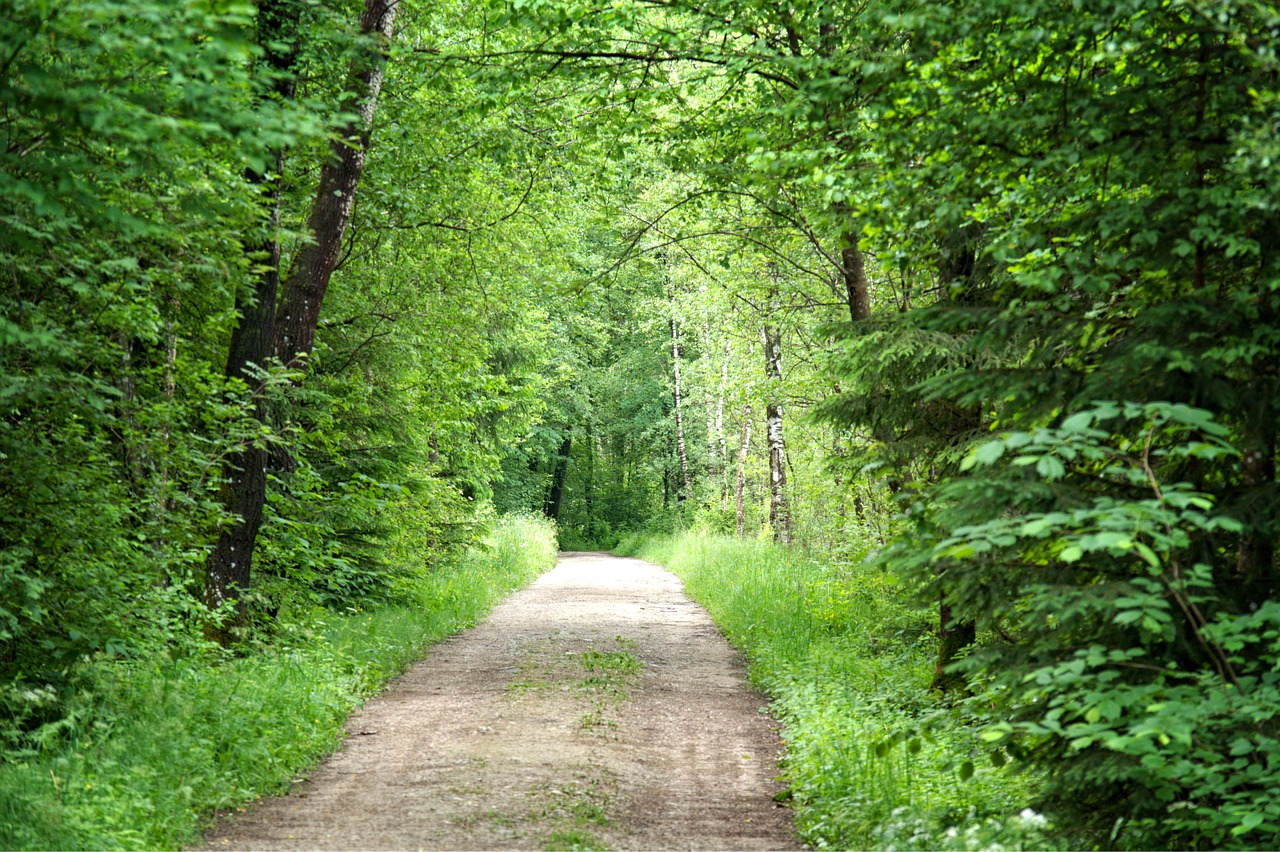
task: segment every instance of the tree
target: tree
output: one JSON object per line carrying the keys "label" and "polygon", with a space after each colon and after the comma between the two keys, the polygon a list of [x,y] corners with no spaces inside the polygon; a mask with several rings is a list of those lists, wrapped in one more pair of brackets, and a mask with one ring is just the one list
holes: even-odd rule
{"label": "tree", "polygon": [[[262,188],[263,221],[260,236],[248,249],[249,258],[259,266],[252,287],[236,292],[234,311],[239,320],[232,331],[225,368],[227,378],[241,381],[259,397],[274,342],[274,321],[280,277],[281,248],[279,232],[282,198],[279,180],[284,169],[285,149],[279,144],[265,158],[261,166],[251,165],[246,176],[251,185]],[[209,557],[203,598],[207,608],[216,612],[234,599],[236,612],[231,626],[244,626],[243,595],[249,587],[251,565],[266,498],[267,449],[260,437],[228,456],[223,468],[221,501],[232,520],[221,529]],[[301,8],[295,0],[267,0],[258,7],[257,42],[261,52],[259,84],[264,101],[288,104],[294,98]],[[265,424],[266,406],[260,397],[255,400],[256,417]],[[231,634],[219,627],[210,630],[225,644],[231,641]]]}
{"label": "tree", "polygon": [[[911,12],[911,67],[878,104],[896,193],[866,214],[898,236],[905,255],[938,244],[940,234],[972,240],[972,263],[989,269],[915,315],[922,330],[959,339],[964,357],[921,383],[925,401],[979,413],[998,433],[928,490],[909,543],[932,543],[923,561],[899,547],[896,555],[961,617],[1012,635],[1017,641],[979,646],[960,665],[990,684],[988,714],[1005,746],[1049,772],[1046,805],[1086,832],[1086,844],[1216,846],[1247,836],[1264,845],[1274,822],[1274,774],[1260,768],[1275,747],[1275,694],[1262,672],[1274,658],[1254,631],[1270,631],[1276,589],[1274,492],[1276,239],[1272,166],[1260,168],[1255,127],[1274,118],[1274,102],[1258,95],[1276,71],[1266,42],[1275,16],[1244,4],[1220,15],[1191,4],[1088,4],[1069,11],[1052,5],[975,2],[956,12]],[[1249,710],[1249,721],[1216,703],[1223,696]],[[1218,759],[1238,744],[1230,769]]]}
{"label": "tree", "polygon": [[[360,33],[372,42],[351,65],[342,108],[354,113],[331,143],[329,156],[321,167],[317,192],[307,224],[311,240],[294,257],[277,309],[275,295],[281,253],[274,239],[251,304],[252,313],[244,313],[232,339],[227,371],[230,376],[243,375],[253,366],[261,370],[273,346],[276,359],[293,367],[311,351],[325,293],[337,262],[363,169],[398,3],[388,0],[367,0],[359,23]],[[227,508],[238,519],[222,528],[208,561],[205,599],[214,609],[234,599],[234,615],[214,633],[225,643],[231,639],[227,629],[242,626],[247,615],[243,596],[249,590],[251,564],[266,498],[266,448],[252,445],[229,460],[224,497]],[[261,38],[275,82],[277,96],[292,95],[291,66],[296,50],[297,5],[267,4],[259,8]],[[278,201],[271,204],[273,220],[278,217]],[[275,166],[283,165],[283,153],[277,154]]]}
{"label": "tree", "polygon": [[[777,541],[783,545],[791,543],[791,518],[786,483],[786,447],[783,429],[783,405],[778,398],[782,376],[782,348],[780,331],[772,318],[778,309],[776,285],[771,283],[762,330],[762,349],[765,360],[765,375],[769,383],[766,410],[766,428],[769,462],[769,521]],[[776,270],[770,269],[770,279],[776,278]]]}

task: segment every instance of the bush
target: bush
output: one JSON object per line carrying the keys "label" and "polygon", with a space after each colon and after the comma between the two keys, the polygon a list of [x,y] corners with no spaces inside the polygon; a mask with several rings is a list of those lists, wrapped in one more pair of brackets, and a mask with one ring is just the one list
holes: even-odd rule
{"label": "bush", "polygon": [[1080,844],[1127,848],[1276,847],[1280,842],[1280,602],[1251,603],[1242,591],[1237,558],[1249,545],[1249,532],[1189,477],[1212,485],[1239,455],[1226,440],[1227,431],[1206,412],[1180,404],[1101,403],[1064,418],[1058,425],[1002,435],[976,448],[966,464],[974,473],[934,489],[935,512],[922,521],[919,535],[895,557],[950,601],[958,617],[976,618],[980,626],[1003,622],[1011,640],[978,647],[957,665],[978,690],[971,707],[988,724],[982,738],[1045,772],[1047,785],[1037,807],[1080,832]]}

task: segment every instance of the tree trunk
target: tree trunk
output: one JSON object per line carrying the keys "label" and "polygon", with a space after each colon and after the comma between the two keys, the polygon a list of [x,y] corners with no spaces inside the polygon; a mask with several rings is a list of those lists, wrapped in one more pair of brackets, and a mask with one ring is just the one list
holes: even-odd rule
{"label": "tree trunk", "polygon": [[313,240],[307,243],[293,260],[277,315],[275,342],[275,355],[285,364],[296,366],[311,353],[324,297],[332,274],[339,260],[342,243],[353,208],[356,191],[365,163],[374,115],[383,79],[387,52],[399,3],[395,0],[366,0],[360,26],[362,34],[373,37],[377,48],[353,62],[343,104],[344,110],[355,115],[330,145],[330,156],[321,169],[318,191],[306,226]]}
{"label": "tree trunk", "polygon": [[560,518],[562,507],[571,449],[571,435],[566,434],[559,449],[551,486],[549,494],[544,506],[544,514],[549,518],[558,522]]}
{"label": "tree trunk", "polygon": [[[727,460],[719,452],[720,444],[717,439],[716,422],[716,405],[711,394],[708,390],[705,396],[706,418],[707,461],[705,470],[708,479],[713,480],[720,475]],[[711,351],[710,323],[703,323],[703,351],[708,357]]]}
{"label": "tree trunk", "polygon": [[960,673],[947,671],[951,664],[955,661],[962,650],[972,644],[976,638],[976,627],[973,621],[956,622],[952,618],[950,608],[943,596],[939,602],[939,641],[937,662],[930,690],[944,693],[966,687],[966,681]]}
{"label": "tree trunk", "polygon": [[766,322],[763,331],[766,364],[765,370],[769,383],[769,399],[766,409],[766,435],[769,453],[770,481],[770,523],[776,541],[782,544],[791,544],[792,522],[786,487],[786,459],[783,429],[783,405],[781,401],[781,333],[779,328]]}
{"label": "tree trunk", "polygon": [[678,322],[672,317],[670,323],[672,347],[674,412],[676,431],[676,446],[681,475],[681,487],[677,493],[677,501],[682,503],[691,491],[691,483],[682,414],[682,393],[680,368],[682,349],[680,342],[680,331]]}
{"label": "tree trunk", "polygon": [[[976,625],[974,621],[955,622],[945,596],[939,598],[938,639],[938,657],[931,689],[942,693],[967,687],[963,675],[945,671],[966,647],[974,643],[976,636]],[[954,245],[944,249],[940,278],[949,289],[951,298],[962,303],[973,297],[973,276],[977,256],[974,247],[962,238]],[[964,414],[965,419],[972,418],[971,430],[976,432],[980,424],[980,413],[972,409]],[[903,469],[903,484],[910,484],[912,475],[909,466]],[[930,482],[937,482],[937,471],[931,467],[929,473]]]}
{"label": "tree trunk", "polygon": [[[235,601],[231,613],[219,625],[208,628],[209,637],[227,646],[246,622],[247,612],[243,597],[249,586],[252,558],[265,504],[267,449],[252,444],[229,456],[224,465],[219,499],[233,520],[221,527],[206,564],[204,603],[211,611],[222,607],[229,601]],[[225,371],[226,376],[241,379],[254,388],[259,380],[256,373],[271,356],[281,253],[279,238],[281,195],[278,178],[283,169],[284,149],[277,149],[269,171],[248,173],[250,182],[267,188],[264,194],[267,216],[263,236],[248,249],[261,270],[251,291],[238,293],[234,309],[241,318],[231,337]],[[293,71],[297,56],[300,7],[294,0],[261,0],[258,12],[258,37],[277,98],[291,99],[295,91]],[[254,411],[260,421],[266,416],[259,402]]]}
{"label": "tree trunk", "polygon": [[744,412],[741,434],[741,440],[737,463],[735,493],[736,531],[738,537],[745,537],[746,533],[745,500],[745,488],[746,484],[745,467],[749,450],[751,436],[752,416],[752,407],[748,404]]}
{"label": "tree trunk", "polygon": [[[1245,504],[1253,503],[1244,520],[1245,530],[1240,539],[1237,552],[1235,581],[1241,606],[1247,611],[1254,611],[1275,596],[1280,583],[1276,567],[1276,544],[1271,532],[1276,523],[1274,503],[1267,498],[1259,499],[1253,496],[1270,493],[1276,478],[1276,425],[1274,400],[1277,396],[1275,380],[1264,379],[1253,384],[1253,393],[1244,413],[1241,438],[1241,481],[1246,495]],[[1276,370],[1275,362],[1268,359],[1268,373]]]}
{"label": "tree trunk", "polygon": [[849,242],[841,251],[841,272],[845,283],[847,298],[851,321],[855,323],[869,318],[871,314],[869,292],[866,275],[864,257],[857,243],[858,239],[855,233],[846,237]]}
{"label": "tree trunk", "polygon": [[587,535],[594,540],[594,531],[597,527],[596,521],[595,484],[595,474],[596,460],[600,449],[598,433],[592,420],[588,419],[586,426],[587,431],[586,464],[584,491],[585,516],[587,525]]}
{"label": "tree trunk", "polygon": [[714,425],[722,462],[722,470],[727,467],[727,440],[724,428],[723,416],[727,384],[730,355],[730,344],[726,341],[724,348],[724,356],[721,367],[720,380],[717,397]]}
{"label": "tree trunk", "polygon": [[[162,524],[169,515],[173,507],[173,500],[171,494],[172,484],[170,478],[169,461],[172,445],[171,423],[166,419],[161,430],[161,442],[163,458],[157,477],[154,505],[154,513],[157,524]],[[165,368],[163,383],[163,391],[166,402],[173,403],[176,391],[177,338],[175,321],[171,318],[165,322],[164,343]],[[170,310],[177,310],[177,297],[170,300]]]}

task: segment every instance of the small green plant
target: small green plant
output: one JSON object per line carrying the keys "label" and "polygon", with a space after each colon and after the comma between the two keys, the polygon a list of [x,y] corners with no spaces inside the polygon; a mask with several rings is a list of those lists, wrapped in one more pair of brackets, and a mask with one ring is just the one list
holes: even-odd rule
{"label": "small green plant", "polygon": [[638,679],[643,667],[641,662],[631,651],[637,646],[634,641],[617,635],[615,641],[620,650],[616,651],[589,649],[580,655],[579,660],[586,675],[580,682],[580,687],[589,692],[592,709],[579,718],[582,729],[594,731],[604,728],[616,728],[617,723],[606,714],[613,707],[628,698],[628,690]]}
{"label": "small green plant", "polygon": [[580,726],[585,730],[592,730],[603,727],[608,727],[612,728],[617,726],[617,722],[606,717],[602,709],[594,709],[580,716]]}
{"label": "small green plant", "polygon": [[542,637],[527,643],[521,650],[521,654],[517,663],[515,676],[506,686],[507,695],[514,700],[519,700],[532,693],[536,693],[557,687],[559,683],[554,660],[555,646],[555,637]]}
{"label": "small green plant", "polygon": [[605,852],[608,848],[604,843],[589,833],[581,830],[564,830],[554,832],[544,841],[543,849],[549,852]]}
{"label": "small green plant", "polygon": [[609,824],[608,809],[611,799],[608,779],[597,766],[585,765],[576,770],[572,782],[553,788],[534,790],[545,799],[541,809],[530,816],[534,821],[553,823],[554,829],[544,842],[544,848],[558,850],[578,849],[589,850],[602,850],[607,847],[586,829],[593,827],[602,828]]}
{"label": "small green plant", "polygon": [[589,650],[582,653],[582,666],[589,672],[599,671],[611,675],[626,675],[639,672],[641,668],[641,663],[634,655],[627,651],[609,652],[602,652],[594,650]]}

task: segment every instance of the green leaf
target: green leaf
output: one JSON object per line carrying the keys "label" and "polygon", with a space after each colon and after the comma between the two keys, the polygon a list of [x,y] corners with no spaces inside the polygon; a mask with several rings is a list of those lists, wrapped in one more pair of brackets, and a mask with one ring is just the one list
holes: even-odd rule
{"label": "green leaf", "polygon": [[1233,836],[1240,836],[1248,832],[1261,825],[1265,819],[1263,814],[1256,812],[1251,812],[1244,815],[1239,824],[1230,831]]}
{"label": "green leaf", "polygon": [[1143,559],[1153,568],[1159,569],[1161,565],[1160,559],[1152,549],[1142,542],[1134,542],[1134,548]]}
{"label": "green leaf", "polygon": [[1046,479],[1051,481],[1062,478],[1065,473],[1065,468],[1061,462],[1057,457],[1050,455],[1044,455],[1038,461],[1036,467],[1038,473]]}
{"label": "green leaf", "polygon": [[990,465],[999,459],[1005,453],[1005,446],[1003,442],[999,440],[992,440],[980,446],[974,453],[972,457],[976,464],[984,465]]}
{"label": "green leaf", "polygon": [[1091,411],[1084,411],[1074,414],[1063,421],[1059,428],[1062,431],[1070,433],[1080,433],[1085,431],[1091,426],[1095,413]]}

